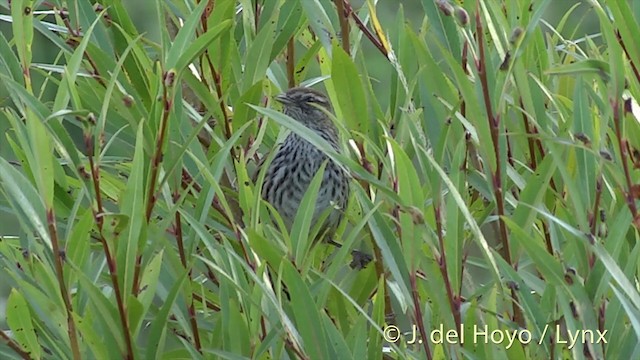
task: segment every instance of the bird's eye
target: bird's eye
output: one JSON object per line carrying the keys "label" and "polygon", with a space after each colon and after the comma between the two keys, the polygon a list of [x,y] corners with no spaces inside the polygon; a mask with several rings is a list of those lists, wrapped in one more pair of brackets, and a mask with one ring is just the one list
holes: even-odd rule
{"label": "bird's eye", "polygon": [[327,106],[328,104],[328,102],[324,99],[317,97],[310,97],[306,99],[308,103],[314,103],[323,106]]}

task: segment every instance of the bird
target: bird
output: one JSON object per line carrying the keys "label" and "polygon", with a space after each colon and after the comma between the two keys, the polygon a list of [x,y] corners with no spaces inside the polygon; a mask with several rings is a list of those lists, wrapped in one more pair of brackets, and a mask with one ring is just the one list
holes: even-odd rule
{"label": "bird", "polygon": [[[327,162],[317,197],[311,226],[316,225],[320,218],[327,209],[331,208],[314,243],[320,240],[339,246],[332,238],[342,220],[350,194],[350,175],[323,152],[298,134],[291,132],[278,148],[272,161],[267,168],[262,188],[262,197],[278,211],[286,227],[290,230],[302,200],[311,182],[323,163]],[[283,105],[283,113],[310,129],[325,140],[337,153],[341,153],[338,130],[327,113],[334,113],[331,104],[326,95],[315,89],[304,87],[294,87],[274,98]]]}

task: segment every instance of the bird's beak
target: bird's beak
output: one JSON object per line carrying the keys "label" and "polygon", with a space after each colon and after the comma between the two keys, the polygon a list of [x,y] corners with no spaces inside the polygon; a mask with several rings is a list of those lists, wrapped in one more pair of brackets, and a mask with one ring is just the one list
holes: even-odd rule
{"label": "bird's beak", "polygon": [[276,98],[274,99],[283,104],[287,104],[290,103],[290,99],[285,93],[281,93],[275,97]]}

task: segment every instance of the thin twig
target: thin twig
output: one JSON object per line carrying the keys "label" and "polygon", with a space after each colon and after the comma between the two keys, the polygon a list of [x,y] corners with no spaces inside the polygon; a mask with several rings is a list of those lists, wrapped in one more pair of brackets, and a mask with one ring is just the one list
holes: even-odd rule
{"label": "thin twig", "polygon": [[68,332],[73,358],[77,360],[81,359],[80,350],[78,340],[78,336],[75,323],[73,316],[73,308],[71,300],[71,296],[69,292],[64,278],[63,261],[64,251],[60,246],[58,238],[58,233],[56,225],[54,210],[50,208],[46,210],[48,228],[51,239],[54,262],[60,293],[66,310],[67,320]]}
{"label": "thin twig", "polygon": [[435,254],[436,258],[445,286],[450,307],[454,320],[457,329],[460,329],[462,324],[460,316],[460,302],[458,294],[454,294],[449,277],[447,264],[442,225],[441,206],[439,199],[434,205],[434,209],[437,235],[440,249],[440,254]]}
{"label": "thin twig", "polygon": [[638,82],[640,82],[640,72],[637,67],[630,55],[626,47],[618,30],[615,31],[619,44],[621,45],[621,46],[631,66],[635,76]]}
{"label": "thin twig", "polygon": [[[486,71],[487,60],[485,54],[482,22],[480,14],[480,4],[476,5],[476,33],[479,52],[479,58],[476,62],[477,69],[481,84],[484,102],[492,140],[496,167],[493,176],[492,183],[494,191],[499,220],[500,238],[502,246],[501,251],[503,257],[508,264],[514,267],[511,257],[508,234],[504,217],[506,216],[504,202],[504,197],[502,183],[502,166],[500,158],[500,114],[494,114],[489,92],[489,88]],[[521,310],[517,304],[518,300],[517,293],[514,287],[511,287],[511,294],[514,302],[513,309],[514,321],[524,328],[524,319],[522,315]]]}
{"label": "thin twig", "polygon": [[289,88],[293,88],[296,84],[295,77],[295,41],[294,37],[289,39],[287,46],[286,67],[287,71],[288,83]]}
{"label": "thin twig", "polygon": [[[537,135],[537,131],[534,125],[532,125],[527,114],[524,110],[524,105],[521,97],[519,100],[519,105],[522,110],[522,114],[523,122],[527,136],[528,148],[530,161],[529,163],[530,167],[534,172],[537,168],[538,164],[536,154],[536,142],[539,145],[541,157],[544,158],[545,154],[540,141],[540,140],[534,136]],[[545,239],[545,245],[548,253],[553,255],[553,248],[546,220],[542,220],[543,231]],[[553,190],[555,191],[555,184],[552,177],[550,183]]]}
{"label": "thin twig", "polygon": [[626,183],[627,190],[623,189],[623,191],[627,205],[633,217],[633,223],[636,228],[640,228],[640,220],[632,191],[633,187],[633,182],[631,178],[631,174],[627,158],[629,154],[627,148],[627,140],[623,138],[620,110],[621,105],[617,99],[611,100],[613,112],[613,117],[616,137],[618,144],[621,159]]}
{"label": "thin twig", "polygon": [[[373,237],[371,230],[369,228],[369,235],[371,239],[375,259],[374,264],[376,272],[376,276],[378,280],[382,278],[386,280],[386,275],[384,269],[383,257],[380,249]],[[366,171],[373,174],[373,169],[371,163],[367,160],[365,150],[364,143],[361,141],[356,141],[361,158],[361,164]],[[385,316],[390,320],[395,317],[391,305],[390,296],[390,292],[386,281],[384,281],[385,287]],[[371,189],[369,183],[363,180],[361,182],[361,186],[365,189],[367,196],[371,196]]]}
{"label": "thin twig", "polygon": [[4,340],[7,346],[13,350],[16,353],[23,359],[28,360],[32,359],[32,358],[29,352],[27,352],[21,348],[19,344],[9,337],[7,336],[3,330],[0,330],[0,339]]}
{"label": "thin twig", "polygon": [[[146,200],[145,218],[147,223],[150,222],[154,207],[157,199],[156,188],[158,181],[161,163],[163,158],[164,146],[170,114],[173,107],[173,99],[170,95],[168,90],[174,86],[176,73],[172,70],[164,72],[163,76],[162,97],[163,109],[155,145],[155,149],[151,159],[151,169],[147,191]],[[140,287],[140,276],[142,264],[142,254],[137,254],[133,277],[132,292],[135,296],[139,293]]]}
{"label": "thin twig", "polygon": [[121,324],[123,330],[126,348],[126,353],[123,357],[128,360],[134,359],[133,344],[129,324],[129,318],[127,313],[121,288],[119,282],[117,272],[117,264],[115,259],[112,255],[107,241],[104,234],[104,210],[102,200],[100,181],[100,169],[94,161],[93,155],[94,153],[94,138],[88,131],[85,135],[85,143],[87,151],[96,204],[94,211],[94,217],[99,233],[99,240],[102,246],[116,300]]}
{"label": "thin twig", "polygon": [[426,339],[421,342],[425,351],[426,356],[428,360],[432,360],[432,355],[430,349],[428,345],[430,341],[426,341],[428,335],[425,329],[423,321],[423,317],[421,309],[421,305],[417,289],[416,278],[416,272],[412,272],[410,275],[410,283],[412,291],[412,295],[413,299],[416,322],[422,339]]}
{"label": "thin twig", "polygon": [[[189,266],[187,261],[182,233],[182,229],[181,216],[179,211],[175,211],[175,235],[181,262],[184,269],[187,269]],[[194,344],[197,351],[202,353],[202,350],[198,325],[197,320],[193,295],[191,295],[188,300],[189,300],[188,310],[190,323],[194,339]],[[192,284],[193,278],[193,270],[189,267],[188,275],[190,284]],[[180,193],[176,191],[173,197],[176,202],[180,200]]]}
{"label": "thin twig", "polygon": [[380,40],[368,29],[364,23],[353,10],[353,9],[348,0],[344,0],[344,6],[345,10],[354,20],[357,26],[375,47],[388,59],[388,53]]}
{"label": "thin twig", "polygon": [[336,4],[337,10],[341,31],[342,47],[344,51],[348,54],[350,54],[350,47],[349,32],[350,32],[348,19],[349,15],[345,10],[345,4],[346,0],[334,0],[335,4]]}

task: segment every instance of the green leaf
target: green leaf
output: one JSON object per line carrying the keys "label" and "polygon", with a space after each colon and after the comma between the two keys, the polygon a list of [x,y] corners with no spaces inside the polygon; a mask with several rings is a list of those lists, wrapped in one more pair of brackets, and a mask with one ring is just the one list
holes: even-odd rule
{"label": "green leaf", "polygon": [[2,64],[2,73],[9,78],[10,78],[17,82],[23,86],[24,82],[24,78],[22,76],[22,72],[19,61],[16,57],[11,48],[4,35],[4,33],[0,33],[0,54],[3,54],[0,58],[0,64]]}
{"label": "green leaf", "polygon": [[[33,0],[14,0],[11,4],[11,10],[12,24],[14,39],[20,39],[16,43],[17,50],[22,66],[23,71],[27,71],[31,65],[32,57],[33,33]],[[29,83],[26,85],[30,87]]]}
{"label": "green leaf", "polygon": [[311,223],[314,215],[318,216],[317,221],[317,225],[322,224],[332,208],[326,209],[325,214],[320,214],[315,205],[319,190],[324,177],[324,173],[327,162],[324,162],[314,176],[301,201],[291,229],[291,235],[295,263],[302,267],[303,271],[302,273],[306,275],[307,268],[310,264],[311,257],[308,256],[312,242],[314,233],[310,233],[310,229],[314,224]]}
{"label": "green leaf", "polygon": [[[319,38],[326,49],[331,49],[331,39],[336,39],[336,33],[327,13],[319,0],[301,0],[302,7],[308,20],[309,25],[316,35]],[[323,3],[327,3],[324,0]]]}
{"label": "green leaf", "polygon": [[[159,284],[159,278],[164,259],[163,257],[164,251],[162,250],[155,254],[144,268],[140,284],[141,291],[138,297],[138,301],[140,302],[142,309],[141,314],[145,315],[148,311],[156,295],[156,291]],[[140,317],[140,322],[131,324],[132,326],[134,336],[139,333],[140,327],[143,323],[142,321],[145,317]]]}
{"label": "green leaf", "polygon": [[359,71],[347,53],[334,43],[333,52],[333,57],[331,65],[331,80],[336,93],[333,100],[339,104],[340,113],[344,118],[349,129],[361,134],[368,134],[369,126],[369,120],[368,111],[365,94],[359,75]]}
{"label": "green leaf", "polygon": [[504,218],[505,223],[511,230],[513,234],[511,238],[522,246],[531,259],[536,264],[536,268],[550,285],[561,288],[568,293],[570,292],[564,279],[564,270],[560,262],[547,252],[542,244],[530,235],[522,228],[508,217]]}
{"label": "green leaf", "polygon": [[110,353],[101,333],[92,317],[100,315],[88,311],[82,319],[76,316],[74,318],[78,331],[82,336],[82,339],[87,345],[91,351],[91,357],[100,360],[107,359]]}
{"label": "green leaf", "polygon": [[261,29],[252,43],[246,55],[246,61],[242,85],[240,88],[241,93],[248,92],[252,86],[264,78],[268,67],[272,60],[270,56],[272,47],[276,36],[276,29],[274,21],[269,22]]}
{"label": "green leaf", "polygon": [[586,74],[592,74],[600,76],[604,81],[608,81],[610,77],[610,65],[605,61],[594,59],[585,60],[569,64],[553,67],[547,70],[546,73],[550,75],[565,75],[574,76]]}
{"label": "green leaf", "polygon": [[[437,8],[437,2],[429,0],[422,0],[422,4],[425,10],[426,16],[429,20],[433,31],[441,45],[445,47],[447,52],[451,54],[457,61],[459,64],[459,59],[461,55],[460,48],[460,36],[457,31],[455,22],[453,17],[445,17],[443,13]],[[451,3],[447,1],[446,3]]]}
{"label": "green leaf", "polygon": [[[637,67],[640,62],[640,46],[638,43],[638,39],[640,39],[640,26],[637,24],[640,19],[640,8],[637,2],[633,1],[634,2],[616,2],[609,4],[607,2],[607,10],[610,11],[613,18],[613,22],[626,49],[627,56],[629,57],[631,62]],[[616,46],[616,43],[608,43],[609,46]],[[636,11],[634,12],[630,6],[634,6]]]}
{"label": "green leaf", "polygon": [[121,201],[120,206],[125,216],[128,217],[127,231],[121,235],[124,242],[118,242],[119,246],[114,247],[118,266],[120,270],[119,275],[122,282],[122,290],[131,289],[133,285],[133,278],[135,270],[136,259],[138,255],[138,250],[142,248],[147,240],[143,235],[145,232],[145,225],[147,220],[145,216],[145,204],[154,200],[144,198],[147,193],[144,172],[148,166],[145,163],[146,157],[143,149],[144,141],[143,135],[146,122],[141,121],[138,128],[131,170],[125,190],[121,195]]}
{"label": "green leaf", "polygon": [[[399,241],[392,230],[381,212],[373,212],[373,216],[369,219],[368,226],[378,247],[379,247],[386,266],[388,266],[391,273],[402,293],[395,294],[401,303],[410,301],[411,297],[409,278],[409,269]],[[375,206],[364,193],[362,189],[358,187],[356,193],[356,197],[360,203],[364,212],[369,212]]]}
{"label": "green leaf", "polygon": [[500,279],[500,273],[495,258],[494,251],[489,246],[485,237],[477,223],[473,217],[464,201],[454,185],[441,167],[436,161],[431,154],[425,153],[426,157],[438,174],[448,189],[452,198],[458,206],[471,230],[475,240],[478,242],[488,263],[490,269],[495,279]]}
{"label": "green leaf", "polygon": [[187,278],[188,271],[183,271],[182,274],[178,274],[178,276],[171,285],[169,292],[163,300],[162,305],[151,323],[151,327],[148,339],[148,349],[146,359],[152,360],[158,358],[158,355],[164,352],[168,327],[168,323],[171,310],[175,305],[176,301],[184,283]]}
{"label": "green leaf", "polygon": [[[384,304],[385,300],[385,279],[380,277],[377,287],[378,291],[373,301],[373,306],[372,319],[378,324],[383,324],[385,319],[385,313],[384,315],[385,308]],[[382,338],[375,327],[370,327],[368,334],[369,343],[367,346],[368,359],[380,358],[380,350],[382,347]]]}
{"label": "green leaf", "polygon": [[[302,15],[302,9],[300,1],[286,1],[280,6],[278,6],[278,34],[274,41],[271,51],[270,59],[274,59],[279,55],[287,45],[288,41],[292,38],[295,38],[296,33],[304,22],[305,18]],[[263,21],[268,21],[264,15],[259,18]],[[277,2],[269,2],[269,4],[277,5]]]}
{"label": "green leaf", "polygon": [[[85,268],[87,262],[90,258],[90,236],[95,222],[94,214],[89,209],[83,209],[81,214],[74,220],[75,216],[71,217],[69,226],[70,230],[66,239],[66,246],[67,256],[70,262],[81,268]],[[75,273],[72,273],[71,278],[75,280]]]}
{"label": "green leaf", "polygon": [[198,56],[215,40],[223,34],[232,26],[232,20],[226,20],[210,29],[204,34],[200,36],[188,46],[176,61],[175,63],[167,63],[167,68],[174,68],[180,71],[184,71],[191,62]]}
{"label": "green leaf", "polygon": [[321,314],[321,319],[325,328],[327,332],[327,340],[330,347],[332,351],[334,358],[338,355],[340,359],[355,359],[347,342],[343,335],[332,321],[332,319],[325,313]]}
{"label": "green leaf", "polygon": [[[70,92],[75,92],[76,80],[80,71],[80,67],[84,59],[87,46],[92,39],[92,32],[101,19],[98,16],[83,35],[82,39],[71,56],[69,58],[62,78],[60,88],[59,86],[52,109],[55,112],[66,109],[70,98]],[[79,102],[75,101],[77,106],[81,106]],[[78,100],[77,95],[74,100]]]}
{"label": "green leaf", "polygon": [[549,190],[548,184],[556,169],[555,163],[551,157],[545,157],[534,173],[525,178],[526,184],[525,188],[520,193],[520,200],[512,216],[513,222],[519,225],[528,233],[536,218],[536,212],[529,206],[523,204],[527,204],[535,207],[542,206],[541,202],[544,196]]}
{"label": "green leaf", "polygon": [[[180,58],[184,58],[186,53],[188,58],[196,55],[186,51],[193,45],[193,38],[199,25],[200,25],[201,17],[208,3],[207,1],[202,1],[191,12],[176,36],[165,58],[165,66],[167,70],[169,69],[176,68]],[[227,25],[225,21],[225,26]]]}
{"label": "green leaf", "polygon": [[422,187],[418,174],[409,157],[398,143],[392,139],[389,139],[389,144],[393,152],[393,157],[395,161],[394,168],[396,178],[398,182],[398,193],[402,201],[402,205],[411,206],[422,207],[425,197],[422,191]]}
{"label": "green leaf", "polygon": [[52,247],[51,239],[46,225],[45,208],[41,198],[28,180],[4,159],[0,157],[0,180],[2,180],[0,189],[9,199],[13,208],[18,211],[18,217],[24,226],[30,225],[30,228],[35,230],[39,237],[50,250]]}
{"label": "green leaf", "polygon": [[291,307],[295,320],[296,327],[300,333],[304,346],[305,351],[311,359],[329,359],[334,357],[330,356],[330,348],[328,342],[327,334],[325,330],[313,298],[308,287],[303,280],[300,273],[295,269],[291,263],[286,261],[282,263],[284,281],[287,285],[291,296]]}
{"label": "green leaf", "polygon": [[12,331],[17,341],[21,346],[23,350],[29,353],[32,358],[39,359],[42,357],[42,350],[39,344],[32,321],[32,315],[26,302],[22,294],[15,289],[12,289],[7,301],[6,307],[7,321],[8,326]]}
{"label": "green leaf", "polygon": [[239,128],[247,123],[252,121],[256,114],[255,110],[248,105],[251,104],[259,103],[262,96],[263,86],[262,82],[256,82],[254,85],[247,89],[247,91],[241,95],[235,108],[232,121],[235,128]]}
{"label": "green leaf", "polygon": [[30,165],[35,178],[37,187],[47,211],[53,207],[54,189],[53,146],[46,127],[36,115],[31,110],[27,110],[26,117],[27,128],[33,154],[33,161]]}
{"label": "green leaf", "polygon": [[86,297],[90,305],[89,309],[96,314],[96,325],[106,330],[102,335],[104,344],[112,353],[117,351],[117,355],[122,356],[125,348],[123,328],[116,307],[101,291],[94,283],[93,279],[88,278],[86,274],[81,269],[75,268],[74,269],[78,275],[79,282],[79,286]]}

